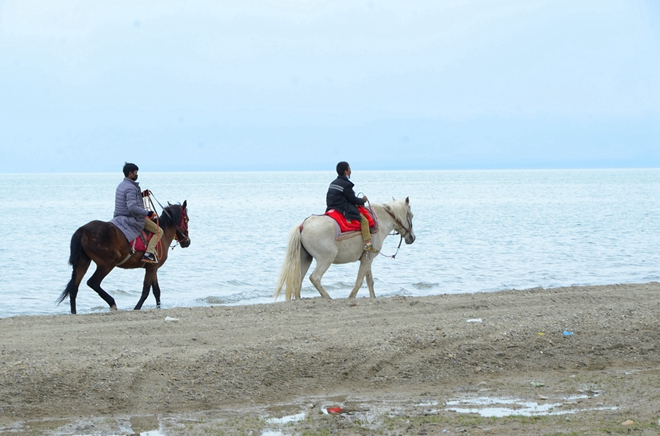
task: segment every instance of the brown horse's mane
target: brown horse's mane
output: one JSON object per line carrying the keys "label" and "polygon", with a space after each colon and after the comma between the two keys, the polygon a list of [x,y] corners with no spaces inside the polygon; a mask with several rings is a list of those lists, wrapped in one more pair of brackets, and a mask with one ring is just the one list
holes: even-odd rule
{"label": "brown horse's mane", "polygon": [[160,222],[159,223],[161,228],[165,229],[167,227],[171,225],[176,227],[181,220],[182,216],[182,206],[178,204],[170,205],[164,208],[162,213],[159,218]]}

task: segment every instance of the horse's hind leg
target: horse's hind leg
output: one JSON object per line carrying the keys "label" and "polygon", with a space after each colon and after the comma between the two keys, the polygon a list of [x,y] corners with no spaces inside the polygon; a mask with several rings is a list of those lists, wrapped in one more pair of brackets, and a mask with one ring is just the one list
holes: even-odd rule
{"label": "horse's hind leg", "polygon": [[[304,280],[305,276],[311,265],[313,258],[303,247],[301,250],[301,260],[300,267],[301,277],[300,281],[301,285]],[[301,287],[294,291],[294,299],[301,299]]]}
{"label": "horse's hind leg", "polygon": [[331,264],[331,262],[327,261],[320,261],[317,258],[317,263],[316,267],[310,276],[310,280],[314,286],[320,293],[322,297],[330,299],[331,298],[322,286],[321,283],[321,279],[324,273],[327,271]]}
{"label": "horse's hind leg", "polygon": [[59,303],[67,296],[69,296],[71,313],[76,315],[76,299],[80,284],[92,260],[86,256],[81,256],[81,257],[76,265],[73,269],[72,273],[72,277],[59,299]]}
{"label": "horse's hind leg", "polygon": [[111,310],[117,310],[117,307],[114,298],[102,289],[100,285],[102,281],[109,273],[113,268],[106,266],[97,264],[97,268],[93,275],[87,282],[88,286],[95,290],[102,299],[109,305]]}

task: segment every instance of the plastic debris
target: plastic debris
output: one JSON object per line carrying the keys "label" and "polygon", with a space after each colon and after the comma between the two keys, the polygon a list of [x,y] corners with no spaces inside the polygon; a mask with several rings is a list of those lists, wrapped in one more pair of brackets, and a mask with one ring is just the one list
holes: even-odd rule
{"label": "plastic debris", "polygon": [[166,316],[165,321],[168,322],[176,322],[180,320],[177,318]]}
{"label": "plastic debris", "polygon": [[474,319],[469,319],[465,322],[470,323],[482,323],[482,319],[478,318]]}
{"label": "plastic debris", "polygon": [[563,335],[567,337],[572,335],[575,333],[565,330],[564,329]]}
{"label": "plastic debris", "polygon": [[542,382],[537,382],[533,381],[529,383],[534,387],[540,387],[544,386],[544,383]]}
{"label": "plastic debris", "polygon": [[333,414],[338,414],[343,412],[343,409],[340,407],[330,407],[326,409],[328,413]]}

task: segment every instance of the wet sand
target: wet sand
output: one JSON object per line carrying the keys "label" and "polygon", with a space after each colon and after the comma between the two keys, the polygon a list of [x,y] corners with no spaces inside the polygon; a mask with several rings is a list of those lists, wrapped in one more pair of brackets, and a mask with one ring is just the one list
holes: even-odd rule
{"label": "wet sand", "polygon": [[[0,434],[130,434],[158,428],[162,434],[198,434],[209,431],[219,434],[257,434],[272,426],[289,428],[288,433],[385,434],[498,434],[516,435],[574,431],[592,433],[636,428],[636,434],[659,434],[660,406],[660,283],[577,287],[422,297],[370,298],[325,300],[318,298],[261,305],[116,312],[99,314],[15,317],[0,319]],[[534,419],[521,417],[493,418],[449,412],[447,403],[455,399],[481,397],[516,398],[541,404],[559,404],[571,414]],[[305,419],[284,424],[265,420],[304,413]],[[343,408],[338,415],[324,413],[332,405]]]}

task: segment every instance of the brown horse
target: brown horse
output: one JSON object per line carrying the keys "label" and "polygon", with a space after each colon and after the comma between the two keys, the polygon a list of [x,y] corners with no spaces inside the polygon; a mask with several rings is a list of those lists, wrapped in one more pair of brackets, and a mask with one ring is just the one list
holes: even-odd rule
{"label": "brown horse", "polygon": [[160,309],[160,290],[157,277],[157,271],[167,260],[168,248],[175,238],[183,248],[188,247],[191,243],[188,232],[187,200],[182,205],[170,205],[164,208],[159,220],[159,224],[163,231],[161,242],[163,248],[157,265],[141,262],[143,251],[131,252],[131,246],[122,232],[112,223],[95,220],[79,228],[72,236],[69,262],[73,268],[72,277],[65,289],[58,299],[58,305],[69,296],[72,314],[76,313],[76,298],[80,284],[92,260],[96,263],[97,269],[87,282],[109,306],[111,310],[117,310],[115,300],[99,286],[103,279],[116,267],[129,269],[145,267],[145,273],[142,294],[134,310],[140,310],[149,293],[151,287],[158,307]]}

